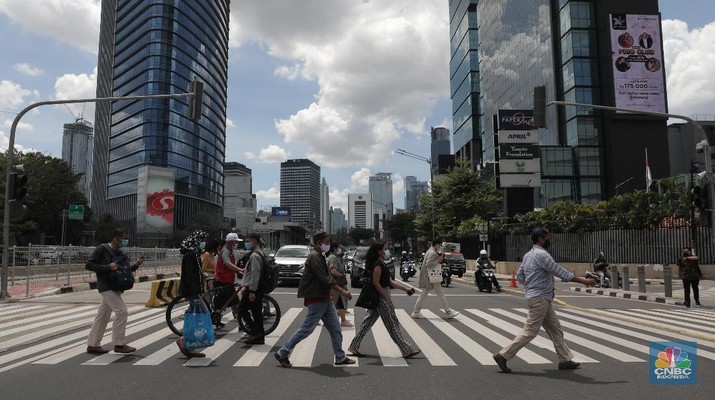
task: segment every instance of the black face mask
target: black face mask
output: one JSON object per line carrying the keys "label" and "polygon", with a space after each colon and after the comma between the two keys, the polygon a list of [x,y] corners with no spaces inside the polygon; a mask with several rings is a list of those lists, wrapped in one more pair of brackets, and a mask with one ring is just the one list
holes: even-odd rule
{"label": "black face mask", "polygon": [[548,240],[545,240],[542,246],[544,249],[548,249],[549,248],[551,243],[550,239],[546,239]]}

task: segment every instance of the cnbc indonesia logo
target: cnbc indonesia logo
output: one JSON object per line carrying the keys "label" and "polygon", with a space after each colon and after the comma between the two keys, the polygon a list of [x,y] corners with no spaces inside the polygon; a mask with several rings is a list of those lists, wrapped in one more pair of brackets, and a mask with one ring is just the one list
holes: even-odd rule
{"label": "cnbc indonesia logo", "polygon": [[677,343],[667,342],[652,342],[650,348],[651,367],[650,376],[650,382],[658,384],[696,384],[696,342],[690,342]]}

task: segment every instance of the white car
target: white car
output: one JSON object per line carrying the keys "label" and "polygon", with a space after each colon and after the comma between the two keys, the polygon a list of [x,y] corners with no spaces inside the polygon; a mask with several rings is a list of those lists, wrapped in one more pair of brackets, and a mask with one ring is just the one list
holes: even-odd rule
{"label": "white car", "polygon": [[279,268],[280,275],[279,279],[279,283],[283,284],[290,283],[296,283],[300,281],[305,263],[311,249],[310,246],[304,245],[284,245],[274,255],[275,261]]}

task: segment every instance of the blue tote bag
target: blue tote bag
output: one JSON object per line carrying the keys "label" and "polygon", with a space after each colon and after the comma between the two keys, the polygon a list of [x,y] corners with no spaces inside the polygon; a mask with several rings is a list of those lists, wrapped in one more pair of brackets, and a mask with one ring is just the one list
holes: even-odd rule
{"label": "blue tote bag", "polygon": [[192,351],[212,346],[215,342],[215,337],[211,319],[208,309],[200,297],[194,297],[191,301],[185,313],[184,319],[183,338],[184,345],[187,350]]}

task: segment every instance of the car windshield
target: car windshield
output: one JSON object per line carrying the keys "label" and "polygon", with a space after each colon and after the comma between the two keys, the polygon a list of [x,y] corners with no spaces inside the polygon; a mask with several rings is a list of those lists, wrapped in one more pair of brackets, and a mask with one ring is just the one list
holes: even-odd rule
{"label": "car windshield", "polygon": [[464,256],[461,254],[445,254],[445,259],[453,260],[458,261],[462,261],[464,260]]}
{"label": "car windshield", "polygon": [[367,252],[369,248],[367,247],[363,248],[359,248],[356,250],[354,255],[353,258],[357,260],[365,260]]}
{"label": "car windshield", "polygon": [[306,247],[302,247],[298,248],[283,248],[279,249],[275,255],[275,257],[298,258],[307,258],[309,254],[310,250]]}

